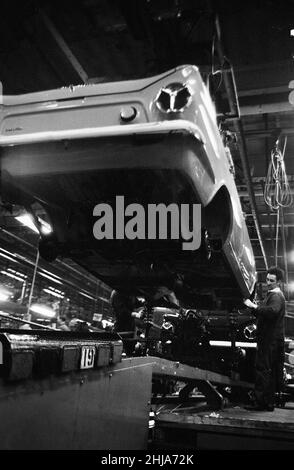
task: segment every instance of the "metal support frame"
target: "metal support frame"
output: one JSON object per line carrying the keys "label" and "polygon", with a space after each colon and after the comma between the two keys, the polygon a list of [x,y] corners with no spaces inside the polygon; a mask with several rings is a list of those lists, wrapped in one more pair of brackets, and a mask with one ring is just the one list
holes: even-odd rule
{"label": "metal support frame", "polygon": [[225,402],[223,397],[209,381],[194,380],[189,382],[182,389],[179,394],[179,399],[185,401],[189,400],[189,395],[195,387],[205,396],[207,404],[212,410],[216,410],[223,409]]}
{"label": "metal support frame", "polygon": [[225,375],[191,366],[178,362],[176,362],[161,358],[157,358],[151,356],[148,358],[154,360],[153,369],[153,376],[164,376],[183,381],[208,381],[216,384],[240,387],[247,389],[251,389],[254,385],[252,383],[245,381],[235,380]]}
{"label": "metal support frame", "polygon": [[[228,97],[231,114],[236,117],[232,117],[235,129],[239,136],[239,149],[244,175],[247,185],[249,198],[256,230],[260,245],[266,269],[268,268],[268,263],[263,240],[260,221],[259,220],[256,202],[251,177],[246,144],[243,127],[240,117],[238,99],[234,79],[233,79],[234,75],[232,70],[231,76],[233,80],[229,80],[228,74],[224,72],[224,82]],[[221,64],[228,62],[224,54],[221,39],[221,31],[218,16],[215,17],[215,26],[217,39],[216,44],[216,48]]]}
{"label": "metal support frame", "polygon": [[240,389],[249,390],[253,388],[253,384],[245,381],[237,380],[221,374],[207,370],[194,367],[181,363],[168,360],[162,358],[148,357],[154,359],[153,368],[153,377],[164,377],[179,381],[186,383],[185,387],[180,391],[179,398],[180,400],[187,401],[190,393],[196,387],[205,397],[209,407],[214,410],[219,410],[223,408],[225,404],[225,400],[221,393],[217,390],[213,384],[224,386],[235,387]]}

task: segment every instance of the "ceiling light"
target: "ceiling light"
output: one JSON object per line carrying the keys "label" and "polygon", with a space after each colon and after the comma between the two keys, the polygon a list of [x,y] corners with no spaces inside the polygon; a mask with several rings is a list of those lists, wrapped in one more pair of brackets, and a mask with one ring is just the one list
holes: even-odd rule
{"label": "ceiling light", "polygon": [[82,292],[80,292],[78,293],[92,300],[94,300],[96,299],[91,296]]}
{"label": "ceiling light", "polygon": [[42,269],[42,272],[46,273],[51,276],[55,278],[60,280],[61,278],[58,276],[50,272],[45,269]]}
{"label": "ceiling light", "polygon": [[291,29],[290,32],[290,36],[292,36],[293,38],[294,34],[294,29]]}
{"label": "ceiling light", "polygon": [[40,229],[42,233],[42,234],[47,235],[51,233],[52,232],[52,228],[49,223],[40,218],[38,218],[38,219],[40,223]]}
{"label": "ceiling light", "polygon": [[[232,345],[231,341],[212,340],[210,340],[209,343],[211,346],[228,347],[232,347]],[[236,342],[236,347],[257,348],[256,347],[256,342]]]}
{"label": "ceiling light", "polygon": [[55,311],[51,308],[45,305],[41,304],[33,304],[32,306],[31,304],[30,310],[35,313],[37,313],[43,316],[48,318],[52,318],[56,316],[56,315]]}
{"label": "ceiling light", "polygon": [[23,215],[15,217],[16,219],[17,220],[27,227],[28,227],[32,230],[37,233],[39,233],[39,231],[35,225],[33,221],[33,218],[28,214],[24,214],[26,215]]}
{"label": "ceiling light", "polygon": [[17,262],[17,261],[9,256],[5,255],[7,254],[1,253],[0,252],[0,256],[5,258],[11,261],[16,262]]}
{"label": "ceiling light", "polygon": [[103,297],[97,296],[97,299],[107,303],[110,303],[110,299],[107,299]]}
{"label": "ceiling light", "polygon": [[[28,227],[32,230],[37,233],[40,233],[37,227],[34,222],[33,217],[29,214],[23,214],[23,215],[15,217],[16,219],[24,225]],[[45,235],[49,235],[52,231],[52,229],[50,225],[46,222],[40,218],[38,216],[38,219],[40,223],[40,231]]]}
{"label": "ceiling light", "polygon": [[3,294],[5,293],[0,292],[0,301],[7,301],[9,299],[9,295],[7,294]]}
{"label": "ceiling light", "polygon": [[11,252],[4,249],[5,248],[0,248],[1,251],[7,254],[12,256],[16,256],[18,254],[14,253],[11,253]]}
{"label": "ceiling light", "polygon": [[43,291],[56,297],[59,298],[63,299],[64,297],[64,295],[62,294],[58,294],[60,293],[55,292],[52,290],[48,288],[44,288]]}
{"label": "ceiling light", "polygon": [[41,272],[39,272],[40,275],[58,284],[62,284],[62,282],[57,279],[56,279],[53,277]]}
{"label": "ceiling light", "polygon": [[1,289],[0,292],[0,301],[4,301],[8,300],[11,294],[9,294],[11,293],[3,289]]}
{"label": "ceiling light", "polygon": [[64,292],[55,288],[51,286],[49,286],[48,289],[50,289],[52,291],[56,292],[60,294],[64,294]]}
{"label": "ceiling light", "polygon": [[0,272],[0,273],[15,279],[21,282],[25,282],[25,279],[24,279],[13,274],[3,270],[1,271]]}
{"label": "ceiling light", "polygon": [[26,275],[20,272],[16,271],[11,268],[7,268],[7,272],[8,271],[13,274],[21,277],[22,278],[26,279],[27,277]]}

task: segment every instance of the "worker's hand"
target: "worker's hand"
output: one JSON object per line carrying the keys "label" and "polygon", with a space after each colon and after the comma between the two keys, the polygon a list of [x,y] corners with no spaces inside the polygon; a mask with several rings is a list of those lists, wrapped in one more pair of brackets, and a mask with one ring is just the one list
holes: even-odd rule
{"label": "worker's hand", "polygon": [[250,308],[254,309],[258,308],[256,307],[258,306],[249,299],[245,299],[243,302],[246,306]]}

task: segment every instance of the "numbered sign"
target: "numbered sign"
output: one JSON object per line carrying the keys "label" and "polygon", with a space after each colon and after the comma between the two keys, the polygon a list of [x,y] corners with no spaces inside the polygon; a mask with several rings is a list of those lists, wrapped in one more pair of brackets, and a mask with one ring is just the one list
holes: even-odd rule
{"label": "numbered sign", "polygon": [[95,351],[95,347],[87,346],[83,346],[82,348],[81,355],[81,359],[80,368],[83,369],[87,369],[92,368],[94,367]]}

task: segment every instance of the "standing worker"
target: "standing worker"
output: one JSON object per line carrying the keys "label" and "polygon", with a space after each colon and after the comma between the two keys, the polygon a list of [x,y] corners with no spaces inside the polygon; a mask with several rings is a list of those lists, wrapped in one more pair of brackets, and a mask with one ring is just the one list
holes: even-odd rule
{"label": "standing worker", "polygon": [[283,281],[283,271],[277,267],[270,267],[267,272],[266,280],[268,291],[263,303],[259,306],[249,299],[244,300],[244,304],[248,307],[253,309],[257,319],[257,350],[255,364],[255,395],[256,403],[247,409],[259,411],[273,411],[275,406],[275,392],[282,392],[283,384],[284,356],[285,356],[284,348],[285,328],[284,324],[285,312],[285,297],[279,286]]}

